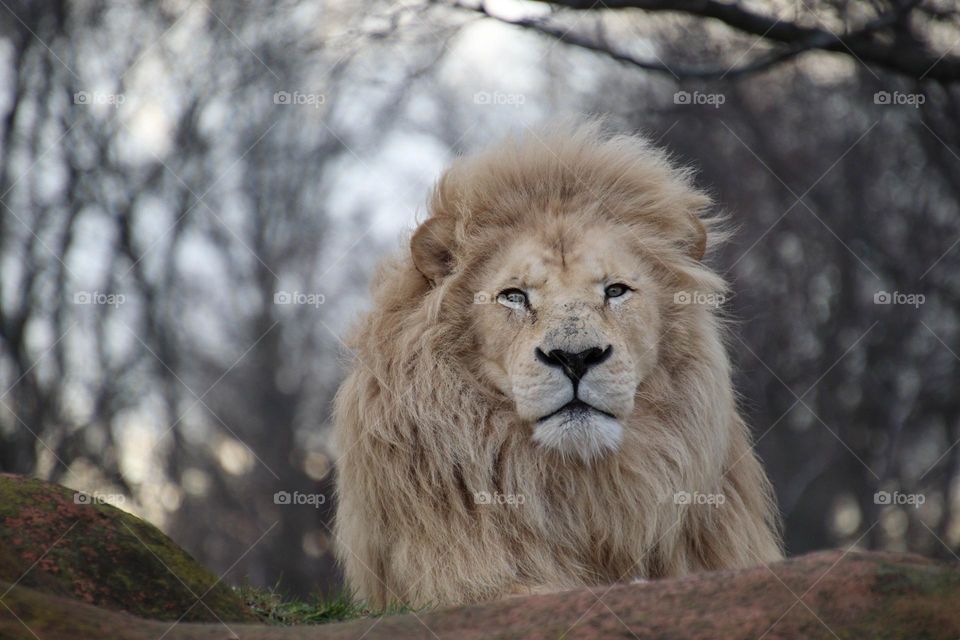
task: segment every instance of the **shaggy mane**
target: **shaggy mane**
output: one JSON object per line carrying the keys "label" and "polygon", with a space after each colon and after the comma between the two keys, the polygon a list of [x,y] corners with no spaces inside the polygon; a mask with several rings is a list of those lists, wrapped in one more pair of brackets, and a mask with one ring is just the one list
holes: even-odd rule
{"label": "shaggy mane", "polygon": [[[339,507],[336,525],[337,551],[351,589],[376,608],[398,601],[415,606],[472,602],[533,590],[558,589],[688,573],[697,570],[747,566],[781,557],[777,519],[769,483],[752,450],[748,432],[737,411],[719,319],[704,305],[664,305],[668,320],[657,371],[641,384],[621,451],[589,463],[566,460],[537,448],[505,397],[484,381],[474,365],[473,299],[477,271],[505,241],[556,218],[602,219],[629,226],[639,250],[657,264],[658,276],[671,291],[723,292],[726,284],[699,259],[722,238],[715,219],[704,217],[711,200],[693,186],[690,173],[673,165],[665,154],[638,137],[605,135],[598,123],[538,131],[452,163],[430,198],[429,216],[413,238],[449,266],[449,273],[422,270],[409,250],[383,263],[374,278],[374,308],[357,326],[349,341],[355,356],[335,403]],[[726,503],[717,509],[676,503],[677,492],[724,494]],[[478,494],[522,496],[523,504],[490,508],[476,502]]]}

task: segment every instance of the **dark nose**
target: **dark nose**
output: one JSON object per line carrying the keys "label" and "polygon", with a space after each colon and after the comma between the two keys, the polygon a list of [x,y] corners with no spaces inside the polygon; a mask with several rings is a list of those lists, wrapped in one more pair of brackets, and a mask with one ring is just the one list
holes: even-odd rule
{"label": "dark nose", "polygon": [[563,371],[574,383],[575,387],[590,368],[607,360],[612,352],[612,344],[605,348],[593,347],[576,353],[559,349],[555,349],[545,353],[538,346],[535,350],[535,354],[538,360],[549,366],[560,367]]}

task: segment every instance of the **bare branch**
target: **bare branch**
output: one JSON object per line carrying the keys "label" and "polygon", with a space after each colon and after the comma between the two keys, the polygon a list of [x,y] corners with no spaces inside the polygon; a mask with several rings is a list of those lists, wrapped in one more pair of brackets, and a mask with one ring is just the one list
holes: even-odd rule
{"label": "bare branch", "polygon": [[901,2],[895,8],[856,30],[844,33],[835,33],[827,29],[806,26],[753,12],[738,4],[707,0],[613,0],[599,4],[588,0],[550,0],[547,4],[568,9],[599,13],[610,10],[637,9],[652,12],[679,12],[692,16],[717,20],[743,33],[757,36],[774,44],[783,45],[778,50],[739,67],[691,67],[642,59],[580,34],[553,26],[545,19],[508,19],[493,14],[482,4],[478,6],[457,5],[505,23],[533,30],[575,46],[604,54],[617,61],[651,71],[669,74],[678,79],[706,79],[744,75],[762,70],[811,50],[831,51],[854,57],[863,63],[891,70],[919,80],[928,78],[947,83],[960,79],[960,58],[930,51],[921,39],[900,37],[880,39],[880,35],[907,28],[912,12],[920,5],[920,0]]}

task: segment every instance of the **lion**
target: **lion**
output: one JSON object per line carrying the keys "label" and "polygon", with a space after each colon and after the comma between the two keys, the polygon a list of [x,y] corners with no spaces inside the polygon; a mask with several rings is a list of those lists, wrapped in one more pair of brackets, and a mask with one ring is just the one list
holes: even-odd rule
{"label": "lion", "polygon": [[642,137],[608,134],[601,123],[592,122],[534,132],[454,162],[442,175],[430,199],[428,216],[411,237],[409,248],[380,266],[373,289],[373,307],[348,339],[355,356],[335,400],[338,510],[334,530],[336,549],[349,589],[371,607],[456,605],[505,597],[764,564],[782,558],[778,514],[768,479],[754,453],[748,428],[739,414],[717,306],[727,288],[723,279],[703,263],[704,252],[724,238],[720,217],[708,215],[712,199],[694,186],[691,174]]}

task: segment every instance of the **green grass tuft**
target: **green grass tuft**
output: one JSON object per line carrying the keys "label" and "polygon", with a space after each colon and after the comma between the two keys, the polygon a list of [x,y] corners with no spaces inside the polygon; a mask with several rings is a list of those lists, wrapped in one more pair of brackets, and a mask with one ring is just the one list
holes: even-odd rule
{"label": "green grass tuft", "polygon": [[356,601],[348,591],[342,591],[325,598],[319,595],[311,597],[308,601],[287,600],[274,588],[258,588],[245,586],[237,589],[252,611],[266,624],[285,626],[311,624],[320,624],[344,621],[362,618],[399,614],[409,612],[409,607],[390,606],[386,611],[377,612]]}

